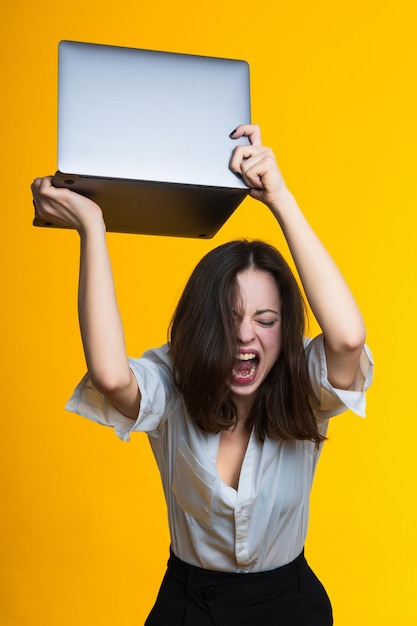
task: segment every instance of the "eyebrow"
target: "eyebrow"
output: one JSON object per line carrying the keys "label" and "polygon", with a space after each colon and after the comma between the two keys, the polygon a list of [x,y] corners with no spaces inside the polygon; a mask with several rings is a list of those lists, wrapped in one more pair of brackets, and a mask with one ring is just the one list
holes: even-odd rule
{"label": "eyebrow", "polygon": [[[266,309],[255,310],[254,317],[257,316],[262,315],[267,313],[271,313],[278,316],[280,315],[280,312],[277,311],[273,309],[266,308]],[[235,309],[233,309],[233,314],[238,316],[239,314],[239,312]]]}
{"label": "eyebrow", "polygon": [[279,315],[279,312],[272,309],[260,309],[262,310],[257,310],[255,313],[255,315],[261,315],[267,313],[272,313],[278,315]]}

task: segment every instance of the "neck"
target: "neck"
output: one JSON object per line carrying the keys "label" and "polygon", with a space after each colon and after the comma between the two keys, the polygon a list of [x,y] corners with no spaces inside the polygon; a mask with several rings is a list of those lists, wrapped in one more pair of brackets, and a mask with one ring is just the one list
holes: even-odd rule
{"label": "neck", "polygon": [[238,423],[244,424],[249,414],[253,404],[253,399],[239,397],[239,398],[234,397],[233,400],[237,411],[238,417]]}

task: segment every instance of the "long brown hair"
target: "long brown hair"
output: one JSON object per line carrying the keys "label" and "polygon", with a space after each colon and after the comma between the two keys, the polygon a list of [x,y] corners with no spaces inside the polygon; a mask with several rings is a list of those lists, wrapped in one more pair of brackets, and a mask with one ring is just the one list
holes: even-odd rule
{"label": "long brown hair", "polygon": [[325,438],[319,433],[311,404],[312,394],[303,345],[306,315],[305,304],[296,280],[284,258],[274,247],[261,241],[238,240],[221,245],[210,252],[198,263],[185,288],[173,317],[170,328],[170,347],[172,356],[175,382],[183,397],[190,416],[205,431],[215,433],[236,425],[238,417],[236,408],[230,396],[229,383],[237,348],[234,311],[238,294],[237,274],[249,268],[254,268],[268,272],[274,277],[282,304],[282,317],[281,321],[282,345],[279,357],[260,387],[246,422],[248,430],[254,429],[259,441],[269,438],[313,440],[318,444]]}

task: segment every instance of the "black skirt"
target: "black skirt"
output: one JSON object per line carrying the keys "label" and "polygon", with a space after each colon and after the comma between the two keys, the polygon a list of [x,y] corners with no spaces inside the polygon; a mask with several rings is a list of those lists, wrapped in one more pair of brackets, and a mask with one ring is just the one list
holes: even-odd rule
{"label": "black skirt", "polygon": [[145,626],[329,626],[333,624],[331,604],[324,588],[307,563],[303,553],[292,562],[286,565],[270,571],[255,573],[231,573],[207,570],[184,563],[171,552],[166,572],[155,604],[145,623]]}

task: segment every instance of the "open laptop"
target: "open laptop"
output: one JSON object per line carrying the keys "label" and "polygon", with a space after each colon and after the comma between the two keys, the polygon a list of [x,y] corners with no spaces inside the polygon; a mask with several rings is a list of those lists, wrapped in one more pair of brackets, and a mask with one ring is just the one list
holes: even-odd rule
{"label": "open laptop", "polygon": [[[244,61],[67,41],[62,41],[59,45],[58,137],[58,169],[52,182],[55,186],[69,188],[91,198],[101,206],[108,231],[130,233],[209,238],[216,233],[248,193],[248,188],[229,168],[229,161],[234,147],[239,143],[248,143],[247,137],[234,141],[228,136],[237,125],[250,122],[249,65]],[[52,225],[35,218],[34,224],[38,226]]]}

